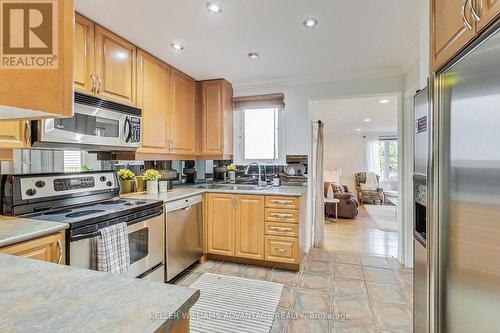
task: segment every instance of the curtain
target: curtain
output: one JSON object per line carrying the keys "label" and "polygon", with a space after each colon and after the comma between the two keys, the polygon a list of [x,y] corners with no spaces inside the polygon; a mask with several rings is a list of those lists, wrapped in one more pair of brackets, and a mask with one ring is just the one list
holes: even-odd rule
{"label": "curtain", "polygon": [[312,169],[313,171],[312,178],[313,220],[313,245],[320,248],[324,247],[324,188],[323,183],[324,179],[323,172],[323,152],[324,146],[323,129],[324,125],[321,121],[313,123],[312,134]]}
{"label": "curtain", "polygon": [[366,162],[367,170],[365,171],[373,172],[379,176],[381,171],[380,168],[380,163],[378,150],[379,140],[378,136],[364,136],[365,144]]}

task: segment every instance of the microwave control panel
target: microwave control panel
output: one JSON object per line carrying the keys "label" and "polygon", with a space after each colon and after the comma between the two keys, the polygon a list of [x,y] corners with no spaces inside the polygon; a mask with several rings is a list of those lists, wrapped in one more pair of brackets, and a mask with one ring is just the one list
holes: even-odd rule
{"label": "microwave control panel", "polygon": [[130,143],[140,143],[141,141],[141,119],[137,117],[131,117],[130,120],[130,132],[131,130],[130,139]]}

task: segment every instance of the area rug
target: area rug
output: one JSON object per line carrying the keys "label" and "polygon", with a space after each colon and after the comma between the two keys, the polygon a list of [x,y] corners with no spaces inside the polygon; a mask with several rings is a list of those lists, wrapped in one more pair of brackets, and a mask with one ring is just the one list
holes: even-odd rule
{"label": "area rug", "polygon": [[200,289],[200,298],[190,310],[190,332],[216,333],[227,332],[250,333],[267,333],[271,330],[283,289],[283,284],[260,281],[236,277],[224,276],[209,273],[205,273],[189,287]]}
{"label": "area rug", "polygon": [[379,205],[364,205],[364,209],[365,208],[368,214],[372,219],[380,230],[394,232],[398,232],[398,223],[396,213],[397,206]]}

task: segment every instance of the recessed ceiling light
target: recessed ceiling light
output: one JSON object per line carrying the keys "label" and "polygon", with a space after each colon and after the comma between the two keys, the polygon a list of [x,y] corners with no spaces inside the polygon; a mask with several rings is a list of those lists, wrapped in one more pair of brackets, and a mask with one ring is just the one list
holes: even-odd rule
{"label": "recessed ceiling light", "polygon": [[318,24],[318,20],[314,18],[307,18],[307,19],[303,21],[303,25],[308,28],[311,28],[317,25]]}
{"label": "recessed ceiling light", "polygon": [[389,103],[389,100],[387,99],[383,99],[379,101],[380,104],[384,104]]}
{"label": "recessed ceiling light", "polygon": [[362,121],[366,122],[370,122],[373,120],[369,118],[367,118]]}
{"label": "recessed ceiling light", "polygon": [[248,52],[248,57],[252,59],[256,59],[259,58],[259,54],[255,52],[250,52],[249,54]]}
{"label": "recessed ceiling light", "polygon": [[221,13],[222,11],[222,7],[221,9],[220,5],[215,2],[208,2],[207,4],[207,8],[210,12],[215,13]]}
{"label": "recessed ceiling light", "polygon": [[181,44],[173,42],[172,44],[171,42],[171,47],[175,50],[180,51],[184,49],[184,48]]}
{"label": "recessed ceiling light", "polygon": [[356,131],[360,131],[362,130],[358,128],[356,129],[354,130]]}

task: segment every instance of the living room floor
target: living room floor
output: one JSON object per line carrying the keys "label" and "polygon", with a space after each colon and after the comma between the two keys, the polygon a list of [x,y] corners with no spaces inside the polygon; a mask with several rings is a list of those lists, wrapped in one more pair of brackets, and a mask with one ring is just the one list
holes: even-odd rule
{"label": "living room floor", "polygon": [[397,257],[398,236],[398,232],[389,232],[378,229],[376,225],[367,212],[362,204],[359,208],[359,215],[354,219],[343,219],[339,218],[336,223],[325,223],[325,248],[337,251],[343,251],[357,253],[371,254]]}

